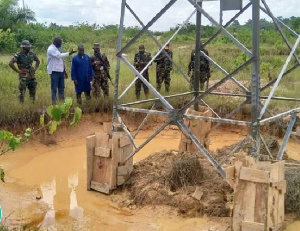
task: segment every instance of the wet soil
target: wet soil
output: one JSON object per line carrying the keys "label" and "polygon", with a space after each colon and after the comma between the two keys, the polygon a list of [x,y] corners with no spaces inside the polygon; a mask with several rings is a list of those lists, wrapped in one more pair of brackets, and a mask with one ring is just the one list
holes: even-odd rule
{"label": "wet soil", "polygon": [[[0,183],[0,204],[3,210],[3,222],[10,227],[20,229],[24,225],[40,225],[42,230],[150,230],[181,230],[213,230],[226,231],[230,224],[230,218],[209,217],[195,218],[190,218],[179,216],[178,211],[172,207],[164,205],[141,206],[119,206],[120,194],[116,192],[109,196],[93,191],[86,191],[86,162],[85,137],[97,131],[102,131],[102,123],[110,120],[110,115],[86,115],[75,129],[62,129],[53,137],[48,139],[45,146],[44,139],[37,135],[30,141],[17,150],[0,157],[0,162],[6,173],[6,183]],[[169,127],[153,140],[135,156],[134,161],[138,162],[153,153],[165,150],[177,150],[179,142],[180,132],[172,127]],[[210,149],[215,150],[226,145],[231,145],[242,139],[246,133],[240,131],[236,128],[220,128],[210,134]],[[286,152],[294,158],[300,158],[299,144],[291,139]],[[141,131],[136,142],[141,142],[154,131],[149,130]],[[300,229],[297,222],[290,225],[287,230],[292,231]]]}

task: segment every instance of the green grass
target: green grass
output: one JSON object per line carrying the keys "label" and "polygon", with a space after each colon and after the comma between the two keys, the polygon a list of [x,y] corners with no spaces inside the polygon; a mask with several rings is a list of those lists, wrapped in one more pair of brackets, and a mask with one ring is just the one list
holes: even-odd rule
{"label": "green grass", "polygon": [[7,227],[4,225],[0,224],[0,231],[9,231],[8,227]]}
{"label": "green grass", "polygon": [[[42,62],[36,74],[38,83],[36,104],[31,104],[27,92],[25,102],[22,106],[18,101],[18,75],[9,68],[8,63],[12,56],[11,54],[0,55],[0,97],[1,101],[0,106],[0,126],[21,124],[25,122],[31,122],[36,121],[37,117],[36,113],[41,111],[51,104],[50,78],[46,70],[46,52],[37,54]],[[208,45],[210,56],[226,70],[230,72],[243,62],[246,58],[238,48],[231,44]],[[279,74],[282,66],[285,62],[286,56],[278,55],[274,54],[274,50],[270,50],[268,46],[262,46],[261,62],[265,63],[261,75],[262,82],[266,83],[268,80],[268,72],[273,79]],[[174,60],[182,69],[186,73],[191,51],[194,45],[191,43],[171,44],[174,56]],[[297,78],[296,72],[293,72],[281,82],[280,86],[276,92],[275,96],[298,97],[297,89],[299,89],[300,83]],[[171,90],[170,94],[175,94],[189,91],[189,85],[186,81],[174,67],[171,76]],[[204,99],[216,108],[224,108],[223,104],[227,105],[229,111],[237,105],[239,101],[231,98],[225,101],[223,97],[208,97]],[[125,64],[121,62],[121,73],[120,77],[119,94],[123,91],[131,81],[132,82],[135,76]],[[251,84],[251,65],[243,71],[237,74],[235,78],[244,82],[246,86],[250,88]],[[116,61],[115,50],[111,48],[102,49],[107,55],[111,64],[111,77],[115,79],[115,66]],[[96,108],[101,111],[104,107],[104,100],[94,100],[88,105],[82,107],[87,107],[88,112],[92,111]],[[69,73],[69,78],[66,82],[66,96],[72,97],[76,103],[75,96],[74,86]],[[298,103],[289,103],[282,101],[273,101],[270,108],[291,107],[299,106]],[[134,84],[119,102],[135,101]],[[219,80],[226,76],[213,66],[211,80]],[[153,56],[158,50],[153,42],[146,40],[145,47]],[[126,57],[132,64],[134,55],[137,51],[138,43],[129,49]],[[150,81],[155,88],[155,63],[149,69]],[[67,57],[66,62],[67,69],[70,73],[70,59]],[[110,83],[110,101],[112,101],[113,95],[113,87]],[[92,50],[86,46],[86,53],[91,54]],[[176,106],[179,100],[172,100],[171,103]],[[75,44],[67,44],[65,47],[66,50]],[[161,92],[164,96],[164,85]],[[266,90],[262,95],[268,95]],[[155,97],[152,94],[148,97]]]}

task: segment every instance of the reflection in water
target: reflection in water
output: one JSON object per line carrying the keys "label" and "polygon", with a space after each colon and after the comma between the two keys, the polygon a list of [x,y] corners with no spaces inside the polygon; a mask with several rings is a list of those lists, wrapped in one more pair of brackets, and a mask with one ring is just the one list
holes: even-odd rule
{"label": "reflection in water", "polygon": [[44,226],[48,226],[52,225],[56,223],[56,218],[60,217],[64,210],[69,210],[69,216],[77,220],[83,219],[83,213],[84,209],[78,206],[77,202],[76,189],[78,185],[78,174],[68,175],[68,182],[66,185],[64,179],[53,179],[52,181],[41,184],[41,189],[43,196],[41,200],[48,204],[49,208],[47,212],[41,225]]}
{"label": "reflection in water", "polygon": [[46,225],[47,226],[55,223],[55,217],[54,202],[53,200],[56,193],[56,181],[53,179],[52,181],[45,183],[44,183],[39,187],[41,187],[42,195],[42,201],[43,201],[48,204],[49,208],[49,209],[46,214],[42,223],[42,225]]}
{"label": "reflection in water", "polygon": [[69,215],[74,218],[74,219],[79,220],[83,218],[83,213],[84,209],[78,206],[77,201],[76,193],[75,189],[78,185],[78,174],[71,176],[68,177],[68,187],[72,189],[70,196],[70,210]]}
{"label": "reflection in water", "polygon": [[[151,231],[164,230],[181,231],[226,230],[230,222],[226,219],[221,224],[219,219],[217,221],[210,221],[206,218],[200,219],[194,219],[178,217],[174,209],[155,207],[155,209],[148,208],[142,209],[138,209],[132,211],[113,205],[127,198],[121,198],[116,195],[108,196],[95,192],[86,190],[86,149],[85,140],[76,139],[72,140],[71,139],[66,142],[48,149],[36,142],[33,150],[31,146],[27,148],[22,148],[5,157],[6,159],[1,159],[1,164],[11,165],[13,163],[19,166],[9,171],[8,176],[12,179],[17,179],[17,187],[20,188],[18,182],[33,187],[38,184],[43,194],[41,201],[50,206],[47,212],[42,218],[43,222],[41,224],[45,230],[96,230],[125,231],[144,230]],[[165,149],[177,149],[180,135],[179,131],[167,130],[160,135],[143,148],[135,157],[135,162],[146,157],[151,153]],[[234,142],[241,140],[243,136],[239,138],[240,133],[234,131],[220,130],[215,130],[211,135],[212,141],[214,141],[210,147],[214,150],[225,145],[230,145]],[[293,154],[297,155],[300,161],[300,149],[298,143],[289,141],[287,149],[288,155]],[[148,136],[152,134],[152,131],[141,131],[137,143],[143,142]],[[286,231],[300,231],[300,222],[295,222],[287,227]],[[23,211],[28,202],[22,200],[19,206]],[[20,154],[23,158],[14,158]],[[32,208],[28,208],[25,212],[32,210]],[[52,166],[56,166],[54,170]],[[209,227],[217,227],[212,229]]]}

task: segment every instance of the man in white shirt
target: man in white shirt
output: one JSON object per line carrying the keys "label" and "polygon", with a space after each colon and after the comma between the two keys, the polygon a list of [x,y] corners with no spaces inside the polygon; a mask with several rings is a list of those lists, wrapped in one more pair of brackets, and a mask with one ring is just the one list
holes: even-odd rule
{"label": "man in white shirt", "polygon": [[63,59],[77,52],[75,50],[69,51],[71,52],[62,53],[61,48],[62,42],[62,38],[60,37],[55,37],[52,44],[48,47],[47,52],[47,71],[51,78],[51,95],[52,103],[56,105],[57,97],[57,91],[58,93],[58,98],[63,101],[65,97],[64,98],[65,80],[65,73],[66,75],[64,61]]}

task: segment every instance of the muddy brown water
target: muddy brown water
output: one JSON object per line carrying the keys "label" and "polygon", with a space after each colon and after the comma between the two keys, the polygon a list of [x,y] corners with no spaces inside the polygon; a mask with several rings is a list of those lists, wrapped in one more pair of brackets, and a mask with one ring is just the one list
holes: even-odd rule
{"label": "muddy brown water", "polygon": [[[117,230],[132,231],[138,230],[181,231],[214,230],[225,231],[229,226],[230,218],[185,218],[178,216],[175,210],[166,206],[135,208],[128,209],[119,207],[115,202],[119,199],[117,194],[108,196],[92,191],[86,191],[86,167],[85,136],[91,134],[93,130],[101,127],[100,123],[94,124],[86,122],[76,130],[66,131],[55,138],[59,141],[54,145],[46,146],[40,142],[36,141],[29,142],[19,149],[1,157],[0,161],[6,172],[6,183],[0,183],[0,201],[3,211],[3,222],[11,227],[20,228],[24,224],[40,225],[42,230],[108,230],[113,231]],[[178,130],[169,129],[164,131],[137,154],[133,160],[138,161],[155,152],[174,149],[178,148],[180,134]],[[210,135],[211,144],[209,149],[214,150],[223,146],[233,144],[240,140],[245,135],[236,129],[218,129]],[[300,144],[290,140],[287,150],[288,154],[295,159],[300,159]],[[137,143],[142,143],[153,131],[143,131],[138,135]],[[289,225],[286,230],[291,231],[300,230],[300,221]]]}

